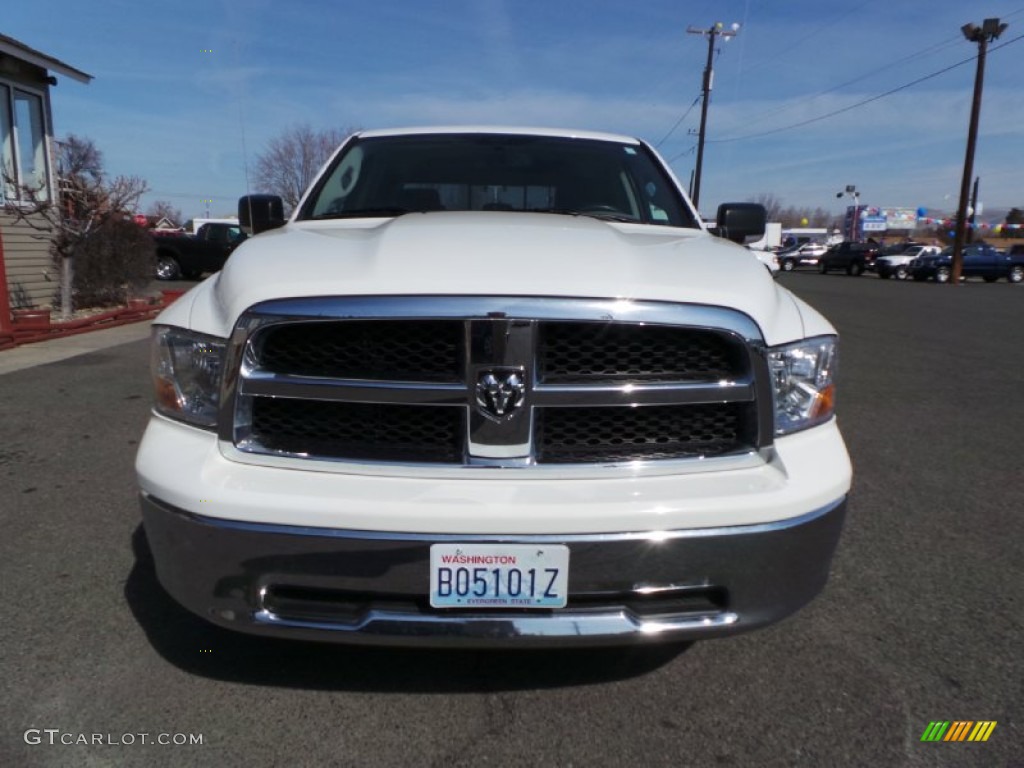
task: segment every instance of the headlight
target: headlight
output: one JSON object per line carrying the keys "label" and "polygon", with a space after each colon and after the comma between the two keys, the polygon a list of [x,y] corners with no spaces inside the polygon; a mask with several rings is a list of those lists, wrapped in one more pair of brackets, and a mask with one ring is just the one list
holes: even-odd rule
{"label": "headlight", "polygon": [[222,366],[226,345],[225,340],[174,327],[154,326],[152,346],[151,370],[155,396],[155,410],[163,415],[201,427],[211,428],[216,426]]}
{"label": "headlight", "polygon": [[784,435],[825,422],[833,416],[835,401],[835,373],[838,354],[836,336],[825,336],[769,349],[768,358],[774,394],[775,418],[775,435]]}

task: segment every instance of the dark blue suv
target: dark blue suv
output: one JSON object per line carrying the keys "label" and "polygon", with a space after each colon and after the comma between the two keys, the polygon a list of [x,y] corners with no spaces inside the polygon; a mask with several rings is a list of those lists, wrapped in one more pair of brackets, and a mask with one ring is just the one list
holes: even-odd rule
{"label": "dark blue suv", "polygon": [[[1007,254],[985,243],[967,245],[963,250],[962,277],[981,277],[987,282],[994,282],[1000,278],[1006,278],[1009,282],[1018,283],[1024,281],[1024,255]],[[911,275],[915,281],[923,281],[930,278],[943,284],[951,279],[953,247],[947,247],[938,254],[924,256],[914,261],[911,266]]]}

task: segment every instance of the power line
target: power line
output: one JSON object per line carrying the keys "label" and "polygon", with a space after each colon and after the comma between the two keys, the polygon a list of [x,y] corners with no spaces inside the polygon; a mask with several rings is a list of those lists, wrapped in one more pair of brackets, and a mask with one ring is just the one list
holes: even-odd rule
{"label": "power line", "polygon": [[808,40],[818,37],[821,32],[835,25],[849,17],[859,12],[867,5],[875,1],[873,0],[866,0],[858,5],[848,8],[830,20],[823,23],[817,26],[810,32],[784,47],[780,47],[779,53],[773,56],[763,59],[759,62],[755,60],[755,64],[762,69],[765,64],[773,62],[785,55],[788,50],[793,48]]}
{"label": "power line", "polygon": [[[792,109],[796,106],[813,100],[866,79],[881,72],[952,46],[959,42],[959,38],[954,36],[869,71],[861,75],[802,99],[787,103],[777,108],[751,116],[747,122],[765,118]],[[699,94],[663,138],[653,146],[658,149],[671,137],[691,112],[701,98]],[[815,36],[822,30],[858,11],[873,0],[866,1],[819,27],[803,38],[798,39],[797,43]],[[1011,18],[1024,12],[1024,6],[1007,14],[1004,18]],[[737,137],[730,139],[711,140],[713,144],[740,140],[748,137]],[[670,163],[693,151],[693,146],[675,157]],[[802,123],[776,130],[787,130],[791,127],[799,127]],[[721,52],[720,48],[716,53],[716,61]],[[767,134],[754,134],[749,137],[761,136]],[[830,115],[815,119],[824,119]],[[790,44],[790,48],[797,44]]]}
{"label": "power line", "polygon": [[790,110],[801,104],[812,101],[820,97],[857,83],[879,73],[921,57],[944,48],[949,48],[959,42],[959,38],[951,37],[944,41],[930,46],[917,52],[893,61],[889,63],[868,71],[861,75],[802,99],[786,103],[774,109],[751,116],[747,121],[748,122],[769,117],[776,114]]}
{"label": "power line", "polygon": [[698,94],[688,108],[661,140],[655,144],[655,148],[660,147],[675,131],[686,118],[701,99],[702,94]]}
{"label": "power line", "polygon": [[[686,118],[692,110],[701,99],[703,95],[703,90],[694,100],[664,137],[653,146],[656,148],[660,147],[678,128],[679,126]],[[721,50],[719,47],[715,52],[715,62],[721,56]]]}
{"label": "power line", "polygon": [[[703,95],[703,90],[694,100],[664,137],[653,146],[657,149],[674,133],[696,105],[701,99]],[[721,48],[715,50],[714,58],[716,63],[721,54]]]}
{"label": "power line", "polygon": [[[709,139],[709,143],[728,143],[767,136],[806,126],[844,113],[902,91],[974,61],[977,57],[973,56],[942,69],[874,96],[828,113],[785,126],[757,133],[721,139]],[[991,49],[993,52],[1024,39],[1024,34]]]}
{"label": "power line", "polygon": [[689,149],[690,150],[685,150],[669,161],[669,165],[671,165],[681,158],[686,156],[691,155],[696,151],[697,145],[693,144]]}
{"label": "power line", "polygon": [[[951,48],[960,42],[959,36],[952,36],[943,41],[926,47],[918,51],[871,70],[859,76],[819,92],[811,96],[783,104],[776,108],[750,116],[745,122],[751,122],[762,119],[790,110],[795,107],[864,80],[872,76],[902,64],[921,58],[945,48]],[[791,50],[803,41],[815,36],[822,30],[847,17],[852,12],[848,12],[817,28],[814,32],[786,46],[785,50]],[[1024,13],[1024,6],[1004,15],[1008,19]],[[854,8],[853,12],[859,11],[867,2]],[[782,53],[767,60],[767,62],[775,61]]]}

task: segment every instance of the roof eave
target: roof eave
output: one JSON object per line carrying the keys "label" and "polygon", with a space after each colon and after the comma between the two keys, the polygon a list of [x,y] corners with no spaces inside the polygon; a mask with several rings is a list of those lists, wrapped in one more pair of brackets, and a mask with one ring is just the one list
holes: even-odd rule
{"label": "roof eave", "polygon": [[31,48],[20,42],[4,35],[0,35],[0,52],[25,61],[46,70],[54,72],[87,85],[94,77],[46,54]]}

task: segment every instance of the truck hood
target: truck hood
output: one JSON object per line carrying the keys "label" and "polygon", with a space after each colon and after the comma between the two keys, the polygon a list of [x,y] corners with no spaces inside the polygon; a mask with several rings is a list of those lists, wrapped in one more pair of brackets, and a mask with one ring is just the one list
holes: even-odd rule
{"label": "truck hood", "polygon": [[223,270],[170,308],[157,322],[183,325],[218,336],[227,336],[239,315],[256,303],[279,298],[370,295],[454,295],[557,296],[665,301],[736,308],[756,321],[769,345],[834,331],[819,315],[776,284],[762,264],[744,248],[696,230],[615,223],[584,216],[498,212],[433,212],[408,214],[396,218],[297,222],[248,240],[233,253]]}

